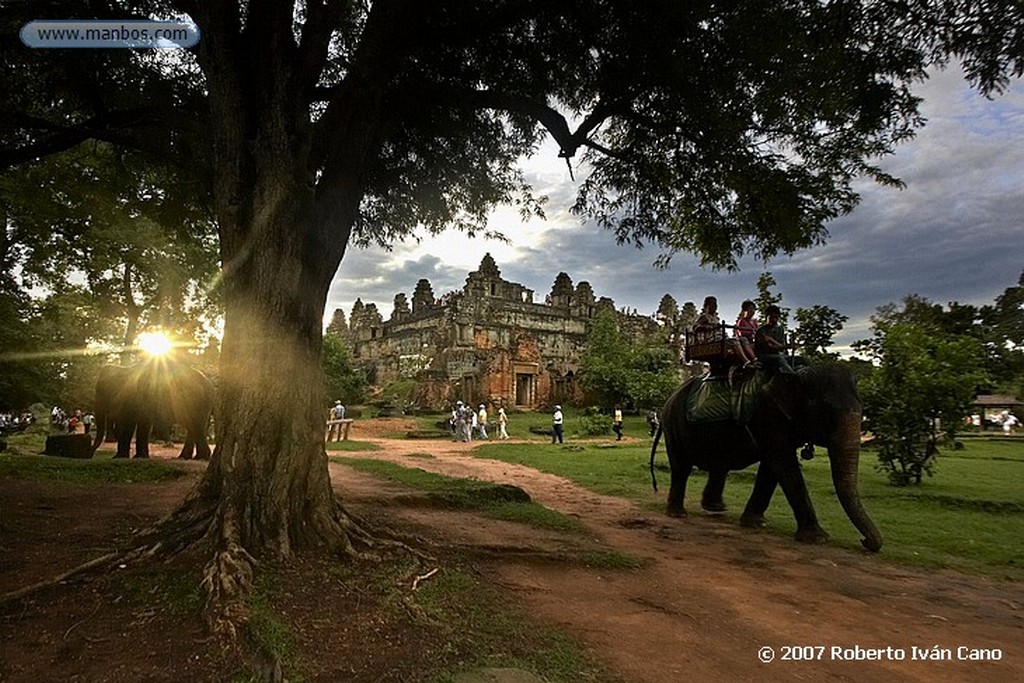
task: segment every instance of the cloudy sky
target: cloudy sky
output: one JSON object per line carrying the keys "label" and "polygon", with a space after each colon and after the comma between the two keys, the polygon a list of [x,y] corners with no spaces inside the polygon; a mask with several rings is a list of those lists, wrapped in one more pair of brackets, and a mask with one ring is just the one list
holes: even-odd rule
{"label": "cloudy sky", "polygon": [[676,255],[666,271],[653,268],[656,250],[617,246],[611,233],[591,224],[583,224],[568,212],[577,187],[552,145],[524,164],[528,178],[539,195],[548,195],[547,220],[523,223],[512,209],[495,210],[490,223],[512,240],[510,244],[474,239],[450,231],[436,238],[397,244],[391,252],[378,249],[349,249],[336,276],[328,299],[327,320],[337,307],[348,315],[356,298],[375,303],[386,319],[396,293],[411,295],[418,278],[428,277],[437,296],[462,287],[468,271],[476,270],[484,253],[492,253],[504,279],[525,284],[541,302],[559,272],[565,271],[575,283],[588,280],[597,296],[610,296],[619,308],[628,307],[644,314],[654,313],[663,294],[670,293],[680,304],[716,294],[723,319],[732,320],[742,299],[756,297],[756,281],[762,270],[771,270],[787,308],[829,305],[851,319],[835,340],[838,349],[869,335],[869,317],[879,306],[916,293],[935,302],[988,303],[1017,281],[1024,266],[1024,83],[1016,81],[1005,95],[989,101],[970,89],[957,70],[937,73],[919,89],[928,123],[913,141],[902,146],[881,166],[907,183],[904,190],[862,185],[862,202],[852,214],[830,223],[827,244],[764,264],[751,259],[741,262],[738,274],[702,269],[694,256]]}

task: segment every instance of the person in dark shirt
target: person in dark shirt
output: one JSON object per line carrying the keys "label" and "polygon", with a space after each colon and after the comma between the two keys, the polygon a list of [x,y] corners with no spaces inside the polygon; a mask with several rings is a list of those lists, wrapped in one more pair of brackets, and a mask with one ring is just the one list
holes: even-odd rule
{"label": "person in dark shirt", "polygon": [[758,358],[764,368],[772,372],[791,374],[795,372],[785,356],[785,351],[792,347],[787,343],[785,331],[779,323],[781,316],[781,311],[778,306],[773,304],[766,308],[767,322],[758,328],[755,334],[754,347]]}

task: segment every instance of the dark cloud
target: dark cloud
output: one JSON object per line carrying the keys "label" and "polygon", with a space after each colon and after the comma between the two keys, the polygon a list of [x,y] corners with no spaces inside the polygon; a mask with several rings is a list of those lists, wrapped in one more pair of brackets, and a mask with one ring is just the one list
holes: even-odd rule
{"label": "dark cloud", "polygon": [[617,305],[653,314],[662,295],[669,292],[680,302],[700,302],[707,293],[718,296],[722,313],[730,319],[744,298],[755,296],[757,276],[764,268],[772,272],[787,308],[827,304],[851,318],[837,342],[845,344],[868,335],[868,318],[879,306],[915,293],[937,302],[988,303],[1017,280],[1024,265],[1024,96],[1019,87],[995,100],[987,100],[969,89],[957,71],[938,73],[920,88],[929,125],[880,165],[907,183],[904,190],[861,184],[862,203],[853,213],[830,223],[827,244],[766,265],[744,259],[739,273],[723,273],[701,268],[696,257],[676,256],[666,271],[652,267],[658,251],[616,245],[612,234],[568,213],[576,190],[563,161],[549,148],[527,163],[526,172],[537,193],[548,196],[547,220],[523,226],[511,212],[497,215],[493,224],[510,238],[510,244],[485,243],[447,234],[419,245],[397,245],[393,253],[378,250],[350,251],[341,267],[330,296],[328,314],[340,303],[347,313],[356,297],[375,302],[387,316],[395,292],[410,293],[419,277],[429,277],[437,294],[461,287],[468,271],[475,270],[484,252],[491,251],[504,277],[534,289],[542,300],[559,272],[567,272],[574,282],[589,281],[597,295],[613,297]]}

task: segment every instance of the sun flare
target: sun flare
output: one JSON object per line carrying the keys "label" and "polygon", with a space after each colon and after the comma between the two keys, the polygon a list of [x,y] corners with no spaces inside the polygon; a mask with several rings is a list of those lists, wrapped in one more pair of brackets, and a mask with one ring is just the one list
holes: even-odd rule
{"label": "sun flare", "polygon": [[151,356],[163,356],[170,352],[173,346],[171,339],[165,334],[161,332],[147,332],[139,335],[137,345],[147,354]]}

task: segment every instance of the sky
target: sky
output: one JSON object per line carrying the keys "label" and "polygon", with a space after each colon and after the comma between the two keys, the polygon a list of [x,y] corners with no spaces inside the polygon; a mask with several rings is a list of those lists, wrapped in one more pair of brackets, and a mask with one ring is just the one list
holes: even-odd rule
{"label": "sky", "polygon": [[654,314],[663,295],[669,293],[681,304],[692,300],[698,307],[705,296],[716,295],[723,320],[734,320],[742,300],[757,297],[756,279],[765,269],[771,272],[785,308],[827,305],[850,318],[835,340],[835,349],[847,355],[852,341],[870,337],[870,317],[878,307],[915,293],[937,303],[987,304],[1017,281],[1024,267],[1024,82],[1014,81],[1007,93],[989,100],[972,90],[957,69],[938,72],[917,88],[928,124],[879,165],[907,183],[902,191],[865,182],[857,185],[863,200],[852,213],[829,223],[826,244],[764,263],[751,259],[741,260],[739,273],[702,269],[696,257],[679,253],[663,271],[653,267],[658,249],[616,245],[613,234],[568,213],[581,179],[573,181],[554,144],[546,144],[536,156],[523,162],[526,176],[539,195],[547,195],[546,219],[523,223],[515,209],[495,209],[488,224],[511,239],[508,244],[448,231],[439,236],[395,244],[392,250],[349,248],[330,289],[324,324],[338,307],[348,316],[357,297],[365,303],[375,303],[386,320],[397,292],[410,297],[419,278],[429,278],[436,297],[461,288],[487,252],[494,257],[503,278],[535,290],[535,301],[542,302],[560,271],[568,274],[574,283],[589,281],[596,296],[612,297],[617,308],[635,309],[642,314]]}

